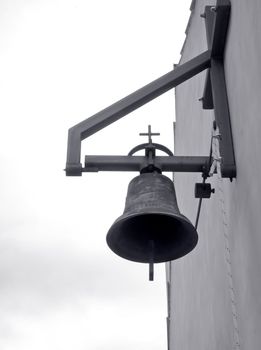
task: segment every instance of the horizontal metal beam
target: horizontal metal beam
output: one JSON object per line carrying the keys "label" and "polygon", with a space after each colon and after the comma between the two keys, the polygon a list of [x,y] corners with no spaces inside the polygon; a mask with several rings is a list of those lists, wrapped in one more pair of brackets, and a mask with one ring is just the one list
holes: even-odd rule
{"label": "horizontal metal beam", "polygon": [[[95,155],[90,156],[85,156],[85,167],[81,170],[84,172],[112,171],[136,171],[138,172],[147,164],[148,158],[144,156],[113,156]],[[202,173],[205,172],[209,161],[209,156],[156,156],[155,161],[155,166],[159,167],[162,171],[167,172],[198,172]]]}
{"label": "horizontal metal beam", "polygon": [[81,150],[81,141],[121,118],[131,112],[154,99],[173,88],[194,76],[210,66],[211,52],[208,50],[187,62],[177,67],[173,70],[117,102],[87,119],[69,129],[68,136],[68,142],[66,170],[66,175],[73,176],[79,176],[82,172],[82,166],[80,162]]}

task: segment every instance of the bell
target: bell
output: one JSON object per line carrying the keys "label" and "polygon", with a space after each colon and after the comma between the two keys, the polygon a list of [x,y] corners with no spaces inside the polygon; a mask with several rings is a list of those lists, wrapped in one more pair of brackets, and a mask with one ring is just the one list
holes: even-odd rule
{"label": "bell", "polygon": [[129,185],[124,213],[115,221],[109,230],[107,236],[107,243],[112,251],[123,258],[137,262],[147,263],[151,264],[169,261],[179,258],[189,253],[196,245],[198,240],[198,236],[196,230],[190,221],[179,212],[173,182],[167,177],[158,173],[144,173],[132,179]]}

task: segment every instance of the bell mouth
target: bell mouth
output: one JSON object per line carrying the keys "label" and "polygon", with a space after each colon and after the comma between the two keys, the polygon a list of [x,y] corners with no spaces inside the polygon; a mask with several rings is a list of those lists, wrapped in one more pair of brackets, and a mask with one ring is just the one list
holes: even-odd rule
{"label": "bell mouth", "polygon": [[108,245],[112,251],[123,258],[136,262],[147,263],[153,262],[156,263],[165,262],[177,259],[187,254],[194,249],[198,241],[198,236],[196,230],[189,220],[185,216],[181,215],[168,214],[157,212],[133,214],[124,217],[123,215],[117,219],[108,232],[106,239]]}

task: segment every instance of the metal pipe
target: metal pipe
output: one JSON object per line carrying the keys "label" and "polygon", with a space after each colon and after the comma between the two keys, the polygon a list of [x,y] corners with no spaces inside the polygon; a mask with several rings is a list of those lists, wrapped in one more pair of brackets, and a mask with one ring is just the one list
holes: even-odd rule
{"label": "metal pipe", "polygon": [[[85,156],[85,167],[81,170],[84,172],[112,171],[140,171],[147,163],[147,157],[143,156],[113,156],[95,155],[90,156]],[[164,172],[199,172],[201,173],[205,171],[208,164],[209,158],[208,156],[155,156],[155,165],[160,168]]]}

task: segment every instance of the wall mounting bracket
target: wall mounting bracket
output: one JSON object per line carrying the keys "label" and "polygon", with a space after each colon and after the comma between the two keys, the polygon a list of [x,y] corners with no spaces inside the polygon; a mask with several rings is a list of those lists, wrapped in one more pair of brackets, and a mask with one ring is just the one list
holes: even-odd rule
{"label": "wall mounting bracket", "polygon": [[[81,142],[88,137],[114,122],[180,84],[191,78],[204,70],[208,69],[203,98],[203,108],[214,108],[215,119],[221,133],[220,152],[222,158],[221,167],[222,177],[233,179],[236,175],[236,170],[232,136],[224,72],[223,57],[229,21],[230,11],[230,0],[217,0],[216,6],[206,6],[204,15],[206,26],[208,49],[194,58],[185,63],[179,65],[173,70],[94,115],[69,129],[68,136],[67,161],[65,170],[67,176],[81,176],[83,172],[100,171],[139,171],[141,164],[144,164],[145,157],[135,156],[86,156],[84,168],[81,163]],[[209,156],[204,156],[195,157],[191,156],[184,156],[180,157],[174,156],[157,156],[157,164],[160,164],[162,171],[187,172],[204,172]]]}

